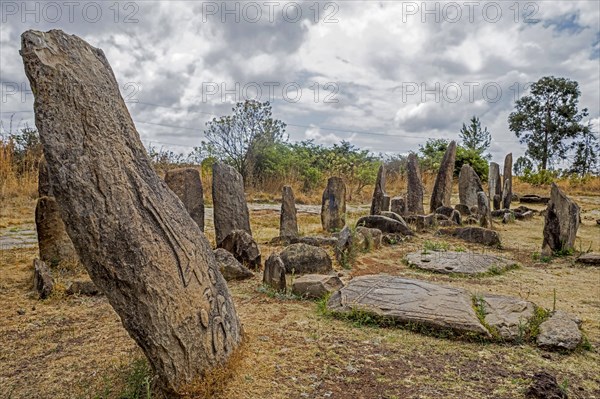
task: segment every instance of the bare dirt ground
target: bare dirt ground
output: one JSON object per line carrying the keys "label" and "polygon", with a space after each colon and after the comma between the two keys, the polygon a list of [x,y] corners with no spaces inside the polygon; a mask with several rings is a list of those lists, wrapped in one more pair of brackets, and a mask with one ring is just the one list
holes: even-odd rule
{"label": "bare dirt ground", "polygon": [[[502,235],[503,249],[494,251],[518,261],[522,267],[497,276],[466,278],[427,273],[408,268],[403,261],[404,254],[422,248],[425,240],[442,242],[450,247],[482,252],[483,247],[425,233],[408,242],[360,255],[350,272],[351,276],[378,273],[406,276],[469,289],[473,293],[497,293],[525,298],[549,309],[556,308],[575,313],[583,320],[582,328],[593,348],[566,354],[544,352],[530,344],[512,345],[458,341],[433,337],[401,329],[362,326],[320,314],[317,303],[289,298],[276,298],[260,289],[262,276],[258,273],[253,279],[229,284],[247,336],[241,359],[235,366],[233,375],[216,397],[231,398],[523,398],[533,374],[542,370],[553,374],[571,398],[600,398],[600,268],[578,266],[574,256],[555,259],[548,263],[533,258],[541,247],[543,218],[537,215],[533,220],[494,225]],[[32,262],[37,253],[36,246],[25,245],[0,250],[0,398],[120,398],[136,365],[143,364],[143,356],[104,297],[66,297],[63,292],[70,279],[86,277],[83,269],[67,267],[54,271],[58,288],[51,298],[39,302],[32,292]],[[600,211],[600,197],[574,197],[583,210],[577,245],[579,251],[600,251],[600,228],[595,222]],[[3,236],[31,230],[35,200],[21,198],[9,201],[0,211],[0,227]],[[252,228],[265,257],[282,248],[265,244],[278,234],[279,207],[259,206],[251,211]],[[319,216],[308,208],[298,213],[302,234],[321,234]],[[366,210],[353,206],[348,218],[354,222]],[[209,223],[206,236],[213,238],[213,229]]]}

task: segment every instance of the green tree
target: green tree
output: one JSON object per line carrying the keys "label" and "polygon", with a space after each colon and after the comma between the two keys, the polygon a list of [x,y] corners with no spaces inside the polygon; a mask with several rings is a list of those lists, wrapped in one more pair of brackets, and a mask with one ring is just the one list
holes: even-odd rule
{"label": "green tree", "polygon": [[528,158],[524,156],[520,156],[515,162],[513,166],[513,173],[517,176],[523,176],[526,171],[532,172],[533,168],[533,163]]}
{"label": "green tree", "polygon": [[520,139],[521,144],[527,144],[526,156],[539,163],[539,170],[545,170],[551,166],[554,160],[564,157],[569,149],[569,140],[577,137],[584,127],[580,122],[588,114],[586,109],[578,110],[578,104],[580,93],[578,82],[563,78],[557,78],[552,76],[542,78],[531,86],[530,94],[517,100],[515,106],[516,110],[510,114],[508,121],[510,130]]}
{"label": "green tree", "polygon": [[488,132],[487,127],[481,128],[481,124],[479,118],[474,115],[470,120],[470,124],[467,126],[464,122],[461,130],[460,129],[459,137],[461,138],[463,147],[476,152],[480,155],[487,159],[491,159],[491,154],[486,154],[484,157],[483,153],[489,148],[491,141],[491,134]]}
{"label": "green tree", "polygon": [[279,120],[272,118],[271,106],[269,102],[262,103],[254,100],[247,100],[236,104],[232,110],[234,114],[216,118],[206,123],[205,135],[208,141],[202,141],[202,147],[208,154],[226,162],[233,166],[242,176],[246,183],[251,181],[257,159],[261,153],[276,144],[285,141],[284,137],[286,124]]}
{"label": "green tree", "polygon": [[587,174],[599,172],[600,160],[599,161],[600,151],[600,141],[598,136],[592,129],[591,123],[588,123],[579,135],[579,140],[574,143],[575,153],[574,161],[571,168],[571,172],[583,176]]}
{"label": "green tree", "polygon": [[[440,166],[441,160],[449,144],[449,140],[443,139],[428,139],[425,145],[421,145],[419,150],[422,155],[420,158],[421,169],[436,173]],[[475,150],[469,149],[457,144],[454,174],[454,176],[458,176],[464,163],[471,165],[480,178],[484,181],[487,181],[489,170],[488,162]]]}

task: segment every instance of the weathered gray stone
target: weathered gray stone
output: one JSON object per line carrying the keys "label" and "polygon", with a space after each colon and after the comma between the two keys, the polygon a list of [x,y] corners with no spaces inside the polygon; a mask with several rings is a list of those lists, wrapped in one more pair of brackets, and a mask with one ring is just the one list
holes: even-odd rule
{"label": "weathered gray stone", "polygon": [[[407,185],[406,208],[406,213],[424,215],[423,200],[424,193],[418,161],[416,154],[410,153],[408,157],[407,166],[407,178],[408,180]],[[397,212],[392,209],[392,211],[403,215],[405,212]]]}
{"label": "weathered gray stone", "polygon": [[222,248],[229,252],[243,265],[255,270],[260,269],[261,263],[261,255],[260,250],[257,244],[250,234],[243,230],[233,230],[218,244],[218,248]]}
{"label": "weathered gray stone", "polygon": [[343,287],[343,284],[339,277],[330,275],[309,274],[301,276],[294,280],[292,287],[293,294],[306,298],[315,299],[320,299],[326,295],[338,290]]}
{"label": "weathered gray stone", "polygon": [[454,167],[456,155],[456,142],[452,141],[449,145],[442,159],[438,173],[435,180],[430,203],[430,211],[433,212],[438,208],[442,206],[451,206],[452,180],[454,171]]}
{"label": "weathered gray stone", "polygon": [[582,255],[577,259],[577,261],[584,264],[591,265],[600,266],[600,254],[598,253],[594,253],[590,252]]}
{"label": "weathered gray stone", "polygon": [[168,171],[165,176],[165,182],[173,192],[177,195],[192,218],[199,227],[201,231],[204,231],[204,207],[203,188],[199,171],[193,168],[181,168]]}
{"label": "weathered gray stone", "polygon": [[217,248],[214,252],[219,269],[226,281],[242,280],[254,277],[254,274],[249,269],[244,266],[234,257],[232,253],[225,249],[221,248]]}
{"label": "weathered gray stone", "polygon": [[440,229],[438,233],[445,235],[450,235],[468,242],[472,242],[490,246],[500,246],[501,244],[499,233],[493,230],[487,229],[480,227],[461,227],[463,228],[449,229]]}
{"label": "weathered gray stone", "polygon": [[394,219],[381,215],[368,215],[360,218],[357,222],[356,226],[362,226],[366,227],[379,229],[383,233],[399,233],[407,236],[414,235],[414,233],[408,226],[405,222]]}
{"label": "weathered gray stone", "polygon": [[458,225],[460,225],[462,224],[462,220],[460,212],[454,209],[449,218],[449,220]]}
{"label": "weathered gray stone", "polygon": [[516,219],[521,220],[529,220],[533,218],[534,214],[532,211],[527,211],[525,212],[515,212],[514,215]]}
{"label": "weathered gray stone", "polygon": [[368,275],[354,278],[343,288],[332,295],[327,305],[329,310],[340,313],[349,313],[356,309],[379,316],[389,318],[401,323],[415,323],[434,328],[445,329],[478,334],[489,338],[489,332],[480,324],[472,305],[471,295],[466,291],[461,289],[441,286],[418,280],[412,280],[394,276],[380,275]]}
{"label": "weathered gray stone", "polygon": [[436,214],[443,215],[448,218],[450,218],[452,215],[455,209],[449,206],[440,206],[442,207],[438,207],[435,211]]}
{"label": "weathered gray stone", "polygon": [[489,197],[493,203],[494,210],[500,209],[500,203],[502,195],[502,184],[500,176],[500,169],[498,164],[494,162],[490,162],[489,168],[488,179],[488,189]]}
{"label": "weathered gray stone", "polygon": [[356,234],[359,247],[364,250],[378,249],[381,247],[382,239],[382,231],[378,229],[374,228],[370,228],[361,226],[356,227]]}
{"label": "weathered gray stone", "polygon": [[156,174],[119,91],[119,87],[104,53],[77,37],[68,35],[59,30],[47,32],[26,31],[22,36],[21,53],[35,99],[34,106],[36,121],[49,171],[52,189],[69,235],[92,280],[106,296],[132,338],[140,345],[157,376],[157,384],[168,398],[182,396],[190,384],[196,383],[213,368],[224,364],[241,342],[241,326],[225,281],[219,272],[210,244],[177,197]]}
{"label": "weathered gray stone", "polygon": [[73,281],[69,287],[66,292],[67,295],[76,295],[93,296],[97,296],[102,294],[96,285],[91,281]]}
{"label": "weathered gray stone", "polygon": [[334,246],[338,243],[338,239],[334,237],[310,236],[303,236],[301,237],[297,237],[290,239],[290,244],[301,243],[316,246]]}
{"label": "weathered gray stone", "polygon": [[301,274],[322,273],[329,273],[332,269],[332,263],[330,258],[326,251],[319,247],[299,243],[297,244],[293,244],[287,247],[281,252],[280,257],[284,264],[287,273]]}
{"label": "weathered gray stone", "polygon": [[462,204],[459,204],[455,205],[454,209],[460,212],[461,216],[469,216],[472,214],[470,209],[471,208],[466,205]]}
{"label": "weathered gray stone", "polygon": [[342,265],[346,260],[349,253],[352,249],[352,247],[354,240],[354,236],[352,231],[349,226],[345,226],[340,232],[338,236],[337,241],[335,248],[335,256],[337,260]]}
{"label": "weathered gray stone", "polygon": [[263,276],[263,283],[268,286],[269,286],[277,291],[282,292],[286,292],[286,278],[285,276],[286,272],[284,264],[279,255],[273,252],[267,259],[265,263],[265,268]]}
{"label": "weathered gray stone", "polygon": [[512,153],[510,153],[505,157],[504,166],[503,182],[502,195],[502,207],[508,209],[510,208],[513,197],[512,188],[512,164],[513,162],[512,157]]}
{"label": "weathered gray stone", "polygon": [[47,164],[43,155],[39,163],[38,168],[39,166],[38,173],[38,198],[45,197],[51,197],[53,196]]}
{"label": "weathered gray stone", "polygon": [[51,266],[55,266],[63,262],[78,262],[78,255],[68,234],[64,223],[60,213],[58,203],[54,197],[42,197],[38,199],[35,211],[35,219],[38,241],[39,253],[41,260]]}
{"label": "weathered gray stone", "polygon": [[383,196],[382,207],[382,211],[388,211],[390,210],[391,202],[391,197],[387,194]]}
{"label": "weathered gray stone", "polygon": [[498,209],[500,210],[495,210],[491,212],[492,217],[502,217],[506,214],[514,214],[514,211],[509,209]]}
{"label": "weathered gray stone", "polygon": [[282,203],[280,219],[280,237],[289,238],[294,238],[299,236],[298,228],[295,201],[293,190],[290,186],[284,186],[282,194]]}
{"label": "weathered gray stone", "polygon": [[382,163],[379,168],[376,180],[375,185],[370,212],[371,215],[378,215],[384,210],[384,196],[386,195],[385,188],[385,167]]}
{"label": "weathered gray stone", "polygon": [[542,348],[548,350],[566,350],[570,351],[575,349],[583,339],[576,319],[567,313],[562,311],[556,311],[549,319],[540,324],[539,329],[539,333],[537,337],[537,345]]}
{"label": "weathered gray stone", "polygon": [[325,231],[331,231],[340,230],[345,226],[346,212],[346,188],[342,179],[338,177],[332,177],[328,179],[327,186],[322,197],[321,218],[322,226]]}
{"label": "weathered gray stone", "polygon": [[42,261],[38,259],[34,259],[33,266],[34,266],[33,285],[34,289],[38,294],[40,299],[45,299],[50,296],[52,292],[54,287],[54,282],[50,270],[46,264]]}
{"label": "weathered gray stone", "polygon": [[487,294],[482,297],[486,324],[497,331],[501,338],[508,341],[513,341],[523,339],[525,331],[530,319],[534,316],[535,307],[533,303],[519,298]]}
{"label": "weathered gray stone", "polygon": [[531,194],[527,194],[520,197],[519,202],[521,203],[542,204],[546,204],[550,201],[550,197],[542,197],[537,195]]}
{"label": "weathered gray stone", "polygon": [[484,190],[480,178],[472,167],[468,164],[463,164],[460,171],[458,184],[459,192],[459,200],[461,204],[464,204],[470,207],[477,206],[478,202],[477,193]]}
{"label": "weathered gray stone", "polygon": [[497,194],[493,196],[493,206],[495,210],[499,210],[501,208],[502,204],[502,199],[501,195]]}
{"label": "weathered gray stone", "polygon": [[486,192],[481,191],[477,193],[478,207],[478,215],[480,223],[479,223],[481,227],[489,229],[493,228],[492,227],[492,218],[489,200],[485,193]]}
{"label": "weathered gray stone", "polygon": [[551,255],[555,252],[563,250],[572,250],[574,247],[576,236],[580,221],[580,209],[578,205],[564,194],[555,183],[552,183],[551,195],[551,199],[547,206],[543,234],[542,254],[547,255]]}
{"label": "weathered gray stone", "polygon": [[407,254],[406,259],[411,266],[426,270],[447,274],[459,273],[462,274],[481,274],[493,270],[502,271],[516,264],[513,260],[507,259],[492,255],[467,252],[439,251],[419,251]]}
{"label": "weathered gray stone", "polygon": [[421,232],[423,231],[434,227],[437,226],[437,222],[436,215],[432,213],[433,214],[425,215],[417,215],[416,220],[416,225],[417,231]]}
{"label": "weathered gray stone", "polygon": [[212,185],[213,213],[216,241],[217,247],[233,230],[243,230],[252,235],[250,226],[249,213],[244,193],[244,184],[242,176],[233,167],[216,161],[213,165],[213,180]]}
{"label": "weathered gray stone", "polygon": [[515,214],[510,212],[506,212],[508,213],[504,213],[502,217],[502,223],[505,224],[509,224],[514,222],[515,220]]}
{"label": "weathered gray stone", "polygon": [[390,211],[400,215],[404,215],[407,213],[406,202],[404,198],[400,197],[395,197],[391,199],[391,204]]}

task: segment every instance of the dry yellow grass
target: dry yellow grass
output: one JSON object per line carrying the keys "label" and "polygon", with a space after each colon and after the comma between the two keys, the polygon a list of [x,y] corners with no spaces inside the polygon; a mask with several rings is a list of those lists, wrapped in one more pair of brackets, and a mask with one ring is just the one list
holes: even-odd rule
{"label": "dry yellow grass", "polygon": [[[351,273],[355,275],[381,272],[466,288],[475,293],[489,292],[526,298],[551,309],[556,288],[557,308],[576,313],[583,321],[582,328],[595,349],[567,355],[544,352],[529,344],[515,346],[457,341],[432,337],[400,329],[364,327],[320,315],[314,302],[274,298],[259,291],[261,276],[243,282],[231,283],[230,288],[246,334],[243,352],[212,396],[226,398],[451,398],[522,398],[534,372],[545,370],[555,375],[572,398],[600,398],[600,284],[600,269],[576,265],[571,257],[554,260],[548,264],[532,260],[532,253],[539,250],[543,222],[539,216],[530,221],[496,226],[502,235],[504,248],[498,252],[517,259],[523,266],[500,276],[473,278],[458,278],[418,272],[405,266],[401,258],[408,252],[422,248],[425,240],[442,241],[474,251],[482,251],[479,246],[427,234],[423,234],[409,242],[358,257]],[[32,248],[0,251],[0,391],[5,398],[115,398],[126,385],[125,377],[131,372],[132,363],[143,355],[123,328],[118,317],[104,298],[67,297],[59,293],[44,301],[38,301],[31,292],[32,261],[38,250]],[[600,250],[600,236],[590,211],[600,210],[600,197],[575,197],[583,210],[583,223],[577,239],[583,249]],[[265,244],[278,233],[278,211],[251,212],[252,228],[265,256],[282,248]],[[9,226],[32,223],[34,200],[14,198],[0,216],[0,223]],[[299,213],[301,232],[307,235],[322,233],[318,215]],[[70,279],[86,277],[80,268],[58,272],[59,287],[65,287]],[[360,214],[349,214],[349,221],[354,222]],[[209,222],[206,235],[215,235]]]}

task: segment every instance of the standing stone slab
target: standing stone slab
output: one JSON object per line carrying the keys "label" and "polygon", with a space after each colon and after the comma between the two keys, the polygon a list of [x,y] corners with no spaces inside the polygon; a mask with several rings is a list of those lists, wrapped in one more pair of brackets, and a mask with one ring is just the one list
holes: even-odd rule
{"label": "standing stone slab", "polygon": [[50,270],[46,264],[46,263],[38,259],[34,259],[33,265],[34,267],[34,272],[33,285],[35,290],[38,294],[40,299],[45,299],[50,296],[53,290],[54,286],[54,281],[51,274]]}
{"label": "standing stone slab", "polygon": [[65,225],[61,217],[59,207],[54,197],[42,197],[38,199],[35,211],[35,220],[38,240],[39,252],[41,260],[51,266],[55,266],[62,262],[76,262],[78,258],[75,248],[66,230]]}
{"label": "standing stone slab", "polygon": [[241,326],[224,278],[220,274],[210,244],[177,197],[156,174],[123,100],[115,77],[103,52],[75,36],[68,35],[59,30],[47,32],[27,31],[22,36],[21,53],[35,99],[34,105],[36,121],[51,179],[51,185],[68,232],[83,264],[93,281],[106,296],[131,336],[140,346],[158,377],[158,383],[166,397],[182,397],[190,384],[195,384],[214,367],[224,364],[241,342]]}
{"label": "standing stone slab", "polygon": [[213,178],[212,187],[214,222],[217,247],[233,230],[243,230],[252,235],[249,218],[249,213],[244,194],[244,185],[242,176],[233,167],[216,161],[213,165]]}
{"label": "standing stone slab", "polygon": [[500,209],[500,204],[502,196],[502,185],[500,175],[500,169],[498,164],[494,162],[490,162],[489,169],[488,181],[489,195],[490,200],[493,204],[494,210]]}
{"label": "standing stone slab", "polygon": [[470,208],[478,205],[477,193],[484,190],[480,178],[472,167],[468,164],[463,164],[459,174],[459,181],[458,185],[459,191],[459,200],[461,204],[465,204]]}
{"label": "standing stone slab", "polygon": [[434,213],[436,209],[442,206],[451,206],[452,183],[456,153],[456,142],[452,141],[449,145],[442,159],[438,173],[435,180],[430,203],[430,212]]}
{"label": "standing stone slab", "polygon": [[340,230],[345,226],[346,214],[346,187],[342,179],[338,177],[332,177],[328,179],[327,186],[322,197],[321,218],[322,226],[325,231],[331,231]]}
{"label": "standing stone slab", "polygon": [[345,313],[350,313],[354,310],[359,310],[382,317],[390,318],[401,323],[415,323],[435,328],[452,330],[462,332],[469,332],[489,337],[489,332],[480,324],[472,305],[471,295],[466,291],[461,289],[441,286],[422,281],[384,275],[359,276],[353,279],[343,288],[332,295],[327,305],[328,309],[334,312]]}
{"label": "standing stone slab", "polygon": [[52,197],[53,195],[50,182],[50,177],[48,171],[48,167],[44,157],[42,156],[39,163],[38,168],[38,198],[45,197]]}
{"label": "standing stone slab", "polygon": [[370,215],[379,215],[382,211],[390,209],[384,209],[384,203],[386,194],[385,189],[385,167],[382,163],[379,168],[376,180],[370,211]]}
{"label": "standing stone slab", "polygon": [[554,182],[551,189],[551,198],[546,209],[543,236],[542,252],[546,255],[550,255],[557,251],[566,250],[570,250],[574,248],[576,236],[580,221],[580,209],[578,205],[564,194]]}
{"label": "standing stone slab", "polygon": [[395,197],[391,199],[391,204],[390,208],[391,212],[393,212],[400,215],[406,215],[407,212],[406,203],[405,199],[401,197]]}
{"label": "standing stone slab", "polygon": [[263,276],[263,283],[268,286],[269,286],[277,291],[282,292],[286,292],[286,279],[285,275],[286,273],[285,266],[282,260],[278,254],[274,253],[273,252],[265,262],[265,268]]}
{"label": "standing stone slab", "polygon": [[480,226],[487,229],[492,229],[492,218],[489,200],[485,193],[486,192],[481,191],[477,193],[478,206],[477,204],[478,210],[478,214],[479,218]]}
{"label": "standing stone slab", "polygon": [[284,186],[282,194],[282,202],[280,218],[280,237],[285,238],[295,238],[299,236],[298,229],[297,218],[294,194],[291,186]]}
{"label": "standing stone slab", "polygon": [[509,209],[510,207],[513,195],[512,190],[512,153],[510,153],[505,157],[504,166],[503,182],[502,195],[502,204],[501,204],[504,209]]}
{"label": "standing stone slab", "polygon": [[203,188],[199,171],[192,168],[182,168],[168,171],[165,176],[165,181],[169,187],[179,198],[182,202],[192,218],[203,232],[204,230],[204,209]]}
{"label": "standing stone slab", "polygon": [[423,201],[423,186],[417,157],[415,153],[410,153],[408,157],[407,168],[407,176],[408,180],[406,202],[406,212],[410,214],[415,214],[420,215],[424,214]]}

